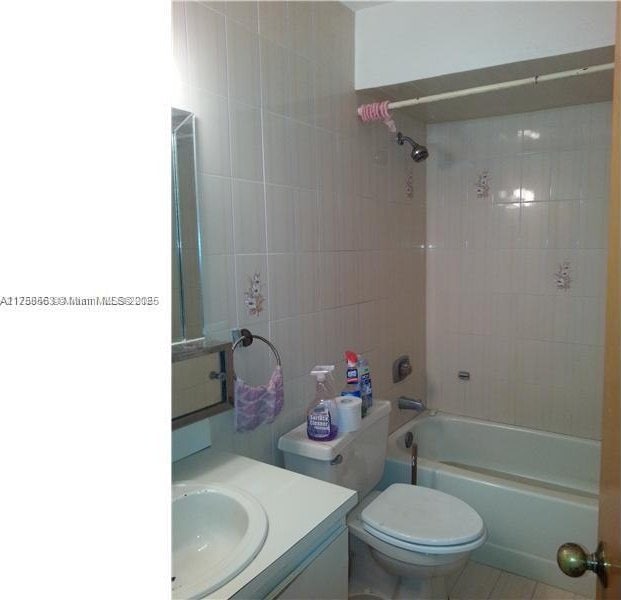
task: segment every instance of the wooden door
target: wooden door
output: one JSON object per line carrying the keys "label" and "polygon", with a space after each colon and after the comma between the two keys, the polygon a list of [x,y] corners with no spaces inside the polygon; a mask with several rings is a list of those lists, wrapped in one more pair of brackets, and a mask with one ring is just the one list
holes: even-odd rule
{"label": "wooden door", "polygon": [[[621,360],[621,238],[620,234],[621,222],[620,144],[621,138],[621,4],[617,4],[615,63],[613,100],[609,224],[609,249],[607,270],[608,276],[606,306],[604,397],[602,432],[602,452],[600,478],[599,537],[606,545],[607,561],[613,565],[621,565],[621,503],[620,484],[621,474],[620,445],[621,431],[620,409],[621,395],[620,382]],[[621,596],[621,572],[614,566],[608,569],[608,586],[605,590],[599,582],[597,589],[597,598],[603,600],[618,600]]]}

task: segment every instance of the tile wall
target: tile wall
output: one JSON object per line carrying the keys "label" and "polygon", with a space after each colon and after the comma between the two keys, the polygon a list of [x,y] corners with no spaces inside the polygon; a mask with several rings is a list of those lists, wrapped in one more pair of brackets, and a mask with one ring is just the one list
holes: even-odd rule
{"label": "tile wall", "polygon": [[[405,149],[396,145],[384,124],[361,125],[354,112],[359,103],[375,100],[354,93],[354,14],[338,2],[173,2],[173,53],[177,80],[172,104],[197,114],[198,161],[206,327],[211,338],[230,339],[230,329],[243,326],[274,341],[282,355],[285,378],[285,407],[275,423],[245,434],[234,434],[231,411],[212,419],[212,445],[277,464],[281,461],[276,447],[279,436],[303,421],[315,388],[308,373],[314,364],[336,363],[340,390],[343,383],[343,350],[352,349],[364,353],[370,363],[376,397],[395,399],[400,394],[423,396],[425,387],[425,165],[414,165]],[[236,352],[236,372],[251,384],[265,384],[273,365],[269,351],[258,342],[253,347]],[[394,387],[391,378],[391,360],[409,352],[415,372],[408,380]],[[396,125],[406,133],[424,143],[426,127],[398,114]],[[400,415],[393,410],[393,428],[412,414]]]}
{"label": "tile wall", "polygon": [[[428,201],[427,218],[427,396],[431,406],[454,413],[590,438],[600,437],[602,382],[610,124],[610,102],[499,117],[431,125],[427,128],[430,157],[427,162]],[[461,369],[471,373],[468,383],[457,379]]]}

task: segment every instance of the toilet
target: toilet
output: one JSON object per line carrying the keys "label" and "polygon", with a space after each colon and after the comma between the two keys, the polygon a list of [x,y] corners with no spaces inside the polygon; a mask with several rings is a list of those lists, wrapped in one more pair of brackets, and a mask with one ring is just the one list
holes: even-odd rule
{"label": "toilet", "polygon": [[394,598],[447,598],[446,577],[457,572],[465,565],[471,552],[485,543],[487,536],[485,525],[476,511],[462,500],[434,489],[406,484],[394,484],[381,492],[373,490],[382,477],[385,458],[390,402],[377,400],[373,405],[357,431],[343,434],[328,442],[319,442],[307,439],[305,423],[281,437],[278,446],[283,452],[285,467],[290,470],[356,490],[359,494],[357,506],[348,515],[347,522],[350,534],[365,545],[381,570],[397,577],[397,587],[391,594]]}

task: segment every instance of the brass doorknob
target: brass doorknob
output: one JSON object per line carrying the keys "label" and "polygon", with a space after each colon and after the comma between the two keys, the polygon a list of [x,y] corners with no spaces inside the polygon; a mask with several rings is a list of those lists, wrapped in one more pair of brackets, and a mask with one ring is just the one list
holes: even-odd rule
{"label": "brass doorknob", "polygon": [[595,552],[590,554],[583,548],[579,545],[574,543],[566,543],[560,546],[557,552],[557,562],[560,569],[567,575],[571,577],[580,577],[588,570],[593,571],[598,577],[602,583],[603,587],[607,587],[607,567],[610,566],[606,559],[602,542],[600,542]]}

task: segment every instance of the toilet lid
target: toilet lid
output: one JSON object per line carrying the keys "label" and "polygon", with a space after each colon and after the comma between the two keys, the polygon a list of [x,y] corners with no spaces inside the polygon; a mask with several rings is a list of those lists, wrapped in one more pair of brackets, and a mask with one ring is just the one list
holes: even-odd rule
{"label": "toilet lid", "polygon": [[383,492],[362,511],[361,516],[363,523],[386,536],[408,543],[431,546],[443,546],[465,544],[483,536],[485,532],[484,523],[476,511],[463,501],[448,494],[429,488],[404,484],[393,484]]}

